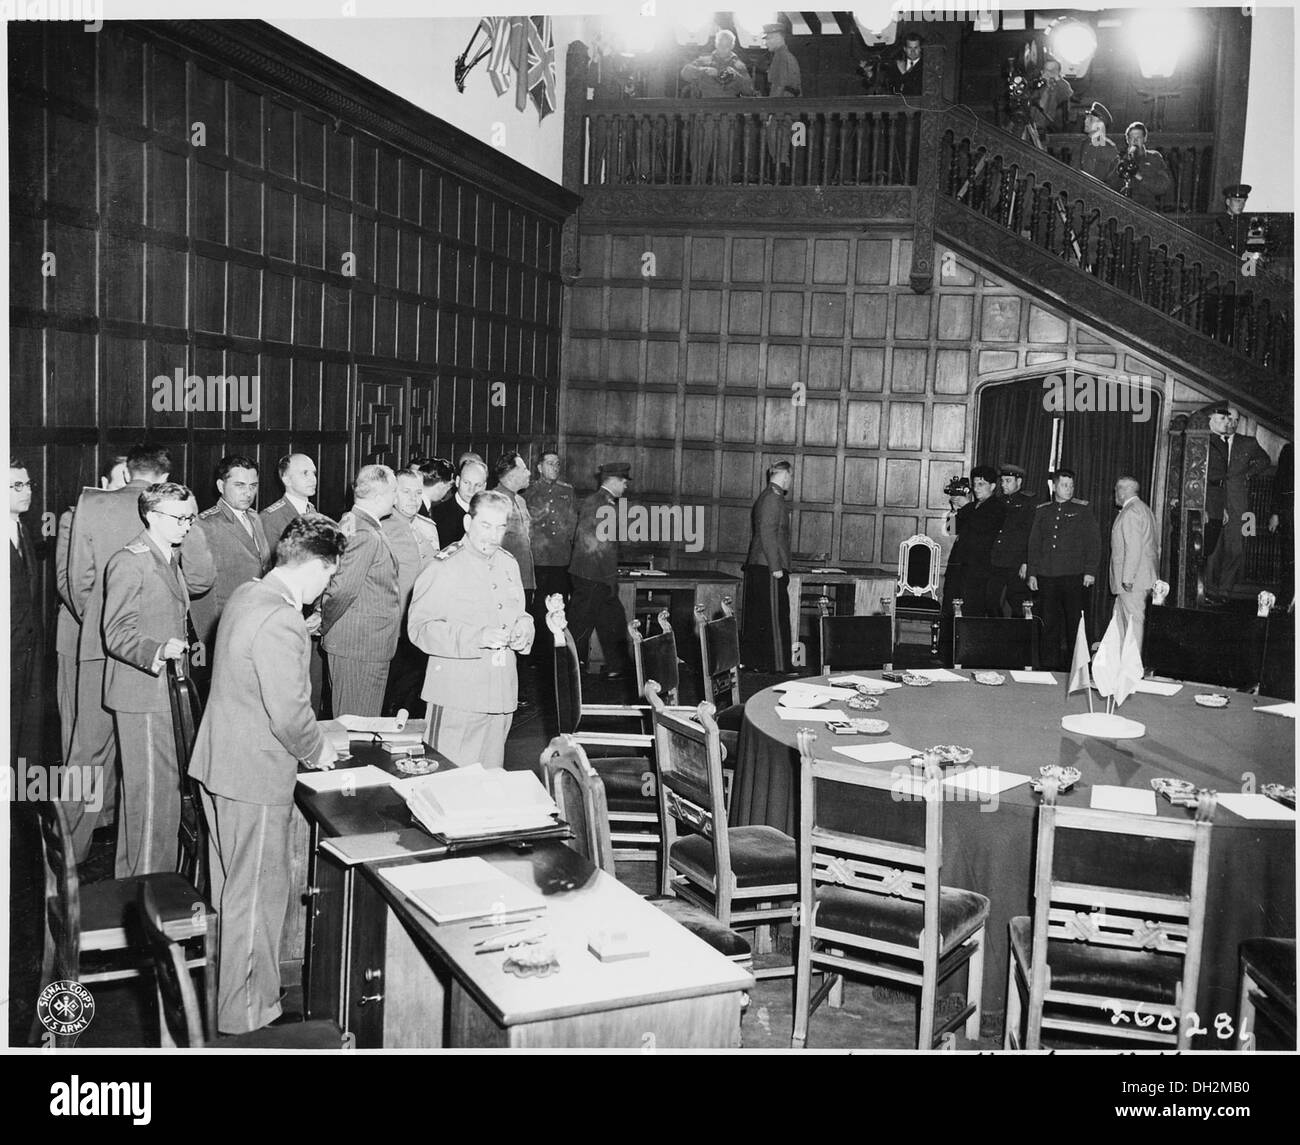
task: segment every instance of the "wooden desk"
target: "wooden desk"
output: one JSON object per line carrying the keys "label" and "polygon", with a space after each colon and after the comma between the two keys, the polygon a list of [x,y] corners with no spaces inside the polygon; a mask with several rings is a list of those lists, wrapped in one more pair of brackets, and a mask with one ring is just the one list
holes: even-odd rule
{"label": "wooden desk", "polygon": [[[706,570],[664,570],[664,575],[637,575],[623,572],[618,579],[618,596],[628,621],[649,610],[644,607],[637,609],[636,592],[641,591],[667,597],[671,623],[681,658],[698,666],[698,647],[694,632],[694,610],[697,605],[703,606],[708,616],[713,619],[720,612],[721,600],[731,596],[737,616],[741,610],[741,592],[743,581],[738,576]],[[589,661],[593,671],[603,663],[603,649],[598,655],[599,640],[594,636]]]}
{"label": "wooden desk", "polygon": [[[801,631],[800,599],[804,588],[820,587],[825,595],[832,598],[837,615],[872,615],[881,612],[881,597],[888,598],[891,609],[897,582],[897,571],[867,568],[847,568],[840,572],[814,572],[807,569],[793,568],[789,574],[789,600],[792,641],[803,640],[806,648],[817,648],[817,630],[815,625],[806,633]],[[851,603],[847,598],[851,590]]]}
{"label": "wooden desk", "polygon": [[[562,843],[546,840],[523,852],[502,846],[477,853],[497,868],[542,892],[548,903],[547,925],[562,969],[546,979],[519,979],[502,971],[506,954],[476,955],[473,944],[490,931],[470,929],[470,922],[438,925],[383,878],[378,871],[414,859],[347,867],[319,846],[313,852],[313,929],[305,998],[309,1016],[335,1018],[365,1048],[617,1046],[622,1048],[737,1047],[741,1006],[753,978]],[[299,793],[299,803],[320,837],[403,828],[411,821],[399,796],[386,787],[362,788],[352,795]],[[587,935],[609,925],[627,929],[641,937],[651,952],[648,956],[605,965],[586,950]]]}

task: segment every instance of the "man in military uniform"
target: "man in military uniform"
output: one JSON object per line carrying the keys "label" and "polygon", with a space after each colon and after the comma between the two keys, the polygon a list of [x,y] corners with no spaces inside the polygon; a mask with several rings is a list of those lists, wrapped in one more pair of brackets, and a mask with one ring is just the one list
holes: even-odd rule
{"label": "man in military uniform", "polygon": [[[765,47],[772,53],[767,72],[769,98],[798,97],[801,93],[801,75],[798,62],[786,45],[784,26],[778,23],[763,26]],[[788,180],[791,155],[791,130],[794,121],[791,117],[780,121],[776,116],[769,116],[765,126],[765,140],[767,156],[773,168],[773,180],[777,182]]]}
{"label": "man in military uniform", "polygon": [[1087,590],[1095,581],[1100,561],[1100,536],[1097,522],[1084,500],[1074,498],[1075,472],[1062,468],[1055,473],[1053,499],[1037,506],[1030,533],[1027,558],[1029,588],[1038,594],[1044,629],[1040,657],[1045,667],[1063,669],[1068,665],[1070,648],[1087,600]]}
{"label": "man in military uniform", "polygon": [[115,877],[126,878],[175,869],[181,808],[180,774],[172,726],[165,663],[186,656],[189,590],[180,563],[180,547],[197,517],[197,506],[188,487],[168,482],[153,485],[139,495],[138,507],[145,529],[109,560],[104,576],[103,643],[108,658],[104,673],[104,703],[113,713],[121,761],[121,788]]}
{"label": "man in military uniform", "polygon": [[559,479],[561,464],[559,454],[552,449],[543,453],[538,465],[538,480],[530,484],[522,493],[531,517],[531,541],[536,587],[534,616],[538,616],[538,608],[544,615],[544,603],[547,596],[558,593],[568,602],[570,588],[568,568],[572,556],[573,540],[577,519],[576,496],[573,486]]}
{"label": "man in military uniform", "polygon": [[532,649],[534,621],[527,612],[516,560],[500,546],[511,512],[510,500],[494,490],[478,493],[470,504],[464,540],[444,548],[416,580],[407,628],[412,643],[430,655],[422,694],[428,705],[427,743],[461,766],[479,762],[485,767],[502,768],[506,740],[518,699],[516,656]]}
{"label": "man in military uniform", "polygon": [[381,715],[392,716],[404,709],[411,715],[421,711],[420,696],[428,657],[411,643],[406,633],[406,623],[414,586],[419,575],[441,548],[436,528],[430,519],[419,515],[423,486],[422,474],[417,468],[396,473],[397,492],[393,512],[381,520],[380,526],[397,560],[399,602],[402,615],[397,644],[389,669]]}
{"label": "man in military uniform", "polygon": [[511,514],[501,546],[517,560],[527,603],[531,606],[536,585],[531,544],[531,517],[527,503],[522,494],[532,478],[527,464],[517,452],[510,452],[500,458],[495,467],[497,482],[496,490],[511,501]]}
{"label": "man in military uniform", "polygon": [[1037,503],[1032,494],[1021,491],[1027,472],[1019,465],[1005,464],[1000,467],[1001,502],[1006,510],[1002,526],[994,543],[991,556],[992,571],[987,586],[986,609],[989,616],[997,617],[1007,615],[1003,605],[1004,597],[1012,618],[1021,616],[1023,602],[1029,600],[1027,557],[1029,539]]}
{"label": "man in military uniform", "polygon": [[792,467],[789,461],[779,461],[768,470],[766,486],[755,501],[751,512],[752,536],[745,563],[741,639],[742,659],[747,667],[770,672],[787,672],[790,668],[791,642],[788,576],[791,565],[791,508],[787,495],[792,482]]}
{"label": "man in military uniform", "polygon": [[282,497],[261,511],[260,516],[264,531],[273,547],[289,523],[298,516],[312,514],[317,511],[311,500],[317,489],[317,471],[314,461],[306,454],[296,453],[281,458],[278,468],[279,476],[285,492]]}
{"label": "man in military uniform", "polygon": [[598,472],[601,485],[581,506],[574,539],[573,554],[569,568],[573,586],[572,598],[569,610],[570,629],[583,664],[587,659],[590,636],[593,630],[597,633],[604,656],[605,678],[611,680],[621,679],[631,667],[627,641],[627,618],[617,592],[619,548],[616,526],[618,502],[625,494],[630,480],[630,464],[619,462],[600,465]]}

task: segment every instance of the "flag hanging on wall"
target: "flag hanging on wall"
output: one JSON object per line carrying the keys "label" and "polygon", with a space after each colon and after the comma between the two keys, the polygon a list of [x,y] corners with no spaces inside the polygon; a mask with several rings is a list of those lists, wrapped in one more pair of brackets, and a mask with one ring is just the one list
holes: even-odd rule
{"label": "flag hanging on wall", "polygon": [[539,112],[539,121],[557,109],[555,55],[552,20],[551,16],[515,17],[517,23],[516,58],[516,108],[521,111],[526,108],[527,98],[530,94]]}

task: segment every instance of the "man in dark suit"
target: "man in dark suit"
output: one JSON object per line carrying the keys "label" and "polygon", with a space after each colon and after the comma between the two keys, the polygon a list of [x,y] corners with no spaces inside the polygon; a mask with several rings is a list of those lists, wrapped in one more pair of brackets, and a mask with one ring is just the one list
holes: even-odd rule
{"label": "man in dark suit", "polygon": [[466,530],[464,520],[469,513],[470,503],[475,495],[486,488],[488,474],[487,465],[473,456],[460,464],[455,494],[431,508],[430,517],[437,528],[441,544],[446,547],[464,538]]}
{"label": "man in dark suit", "polygon": [[354,489],[355,535],[350,538],[340,564],[324,595],[321,610],[322,649],[324,653],[334,715],[380,716],[390,662],[395,652],[402,610],[399,592],[398,561],[380,525],[381,519],[393,511],[397,485],[393,471],[385,465],[367,465],[358,472]]}
{"label": "man in dark suit", "polygon": [[138,511],[145,528],[109,559],[104,575],[103,640],[107,658],[104,674],[104,704],[113,714],[120,756],[122,781],[115,874],[120,879],[175,869],[181,808],[180,771],[170,713],[170,701],[165,673],[166,661],[183,659],[188,649],[187,624],[189,593],[181,561],[181,545],[197,517],[197,506],[188,487],[168,481],[152,485],[138,496]]}
{"label": "man in dark suit", "polygon": [[260,516],[264,532],[273,547],[289,523],[298,516],[317,512],[312,500],[317,490],[317,472],[315,464],[309,455],[297,453],[280,458],[278,471],[285,495],[261,511]]}
{"label": "man in dark suit", "polygon": [[[105,571],[111,558],[139,535],[142,527],[139,505],[140,494],[154,484],[167,482],[172,462],[167,449],[145,443],[134,447],[127,455],[128,484],[117,490],[84,489],[80,496],[71,524],[67,579],[68,603],[80,625],[77,654],[77,715],[67,762],[89,774],[91,769],[113,768],[115,750],[114,719],[104,699],[106,653],[102,628]],[[181,551],[188,589],[193,596],[209,590],[215,578],[215,567],[203,536],[192,531]],[[68,808],[77,860],[85,860],[99,813]]]}
{"label": "man in dark suit", "polygon": [[592,630],[598,634],[604,657],[605,679],[621,679],[631,667],[627,639],[627,618],[617,592],[619,545],[616,525],[618,501],[625,495],[630,479],[630,464],[619,462],[600,465],[598,473],[601,486],[583,501],[579,513],[569,569],[572,583],[572,595],[569,608],[569,626],[582,661],[586,662]]}
{"label": "man in dark suit", "polygon": [[40,588],[39,565],[31,537],[20,515],[31,509],[33,488],[24,460],[11,456],[9,489],[10,509],[10,602],[11,606],[10,761],[13,766],[20,757],[31,767],[44,765],[41,750],[43,709],[41,688],[44,640],[39,594]]}
{"label": "man in dark suit", "polygon": [[419,512],[424,518],[431,518],[433,509],[440,504],[450,495],[456,484],[455,470],[450,461],[435,457],[412,462],[412,468],[418,470],[422,477],[423,487]]}
{"label": "man in dark suit", "polygon": [[787,461],[779,461],[768,470],[766,486],[754,503],[751,513],[751,540],[745,563],[741,639],[741,656],[746,667],[769,672],[787,672],[791,662],[791,641],[788,574],[791,566],[791,506],[787,498],[792,481],[792,464]]}
{"label": "man in dark suit", "polygon": [[331,768],[337,756],[316,725],[309,699],[308,669],[310,641],[301,611],[321,594],[337,567],[345,542],[339,529],[322,516],[303,516],[291,522],[278,542],[275,568],[264,578],[241,585],[231,594],[218,634],[212,690],[197,735],[189,773],[198,782],[210,833],[212,897],[222,920],[217,1028],[224,1033],[242,1033],[267,1025],[280,1015],[279,941],[290,899],[289,829],[298,762],[314,768]]}
{"label": "man in dark suit", "polygon": [[910,32],[905,35],[901,51],[887,60],[882,67],[879,82],[880,93],[919,97],[922,93],[923,60],[922,55],[923,38],[919,33]]}
{"label": "man in dark suit", "polygon": [[1233,406],[1223,406],[1211,413],[1206,489],[1205,551],[1207,558],[1204,576],[1207,595],[1224,600],[1231,596],[1240,576],[1244,560],[1243,520],[1249,509],[1248,499],[1250,478],[1271,468],[1270,458],[1253,436],[1236,433],[1240,414]]}
{"label": "man in dark suit", "polygon": [[260,576],[270,562],[271,547],[262,521],[252,507],[260,487],[257,462],[243,455],[232,454],[221,458],[217,468],[216,485],[219,495],[217,503],[200,514],[194,530],[203,534],[216,566],[216,581],[211,591],[195,602],[192,609],[197,637],[202,647],[206,664],[210,667],[217,626],[228,598],[239,585]]}

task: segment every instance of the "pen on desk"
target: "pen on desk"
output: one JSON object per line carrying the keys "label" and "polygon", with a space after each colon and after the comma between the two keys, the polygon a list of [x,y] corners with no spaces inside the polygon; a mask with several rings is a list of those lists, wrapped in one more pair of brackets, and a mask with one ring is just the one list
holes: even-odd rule
{"label": "pen on desk", "polygon": [[[541,941],[546,937],[545,932],[534,931],[522,937],[510,938],[508,934],[517,934],[521,932],[510,932],[506,935],[496,936],[483,942],[491,942],[491,945],[476,944],[474,951],[475,955],[499,952],[515,947],[534,944]],[[524,927],[520,931],[526,931],[530,928]]]}
{"label": "pen on desk", "polygon": [[513,930],[509,930],[495,935],[486,937],[475,943],[475,947],[481,947],[488,943],[494,942],[531,930],[530,926],[520,926]]}
{"label": "pen on desk", "polygon": [[521,913],[517,912],[513,914],[506,914],[499,916],[497,921],[471,924],[470,929],[494,928],[521,922],[527,922],[544,917],[544,912]]}

